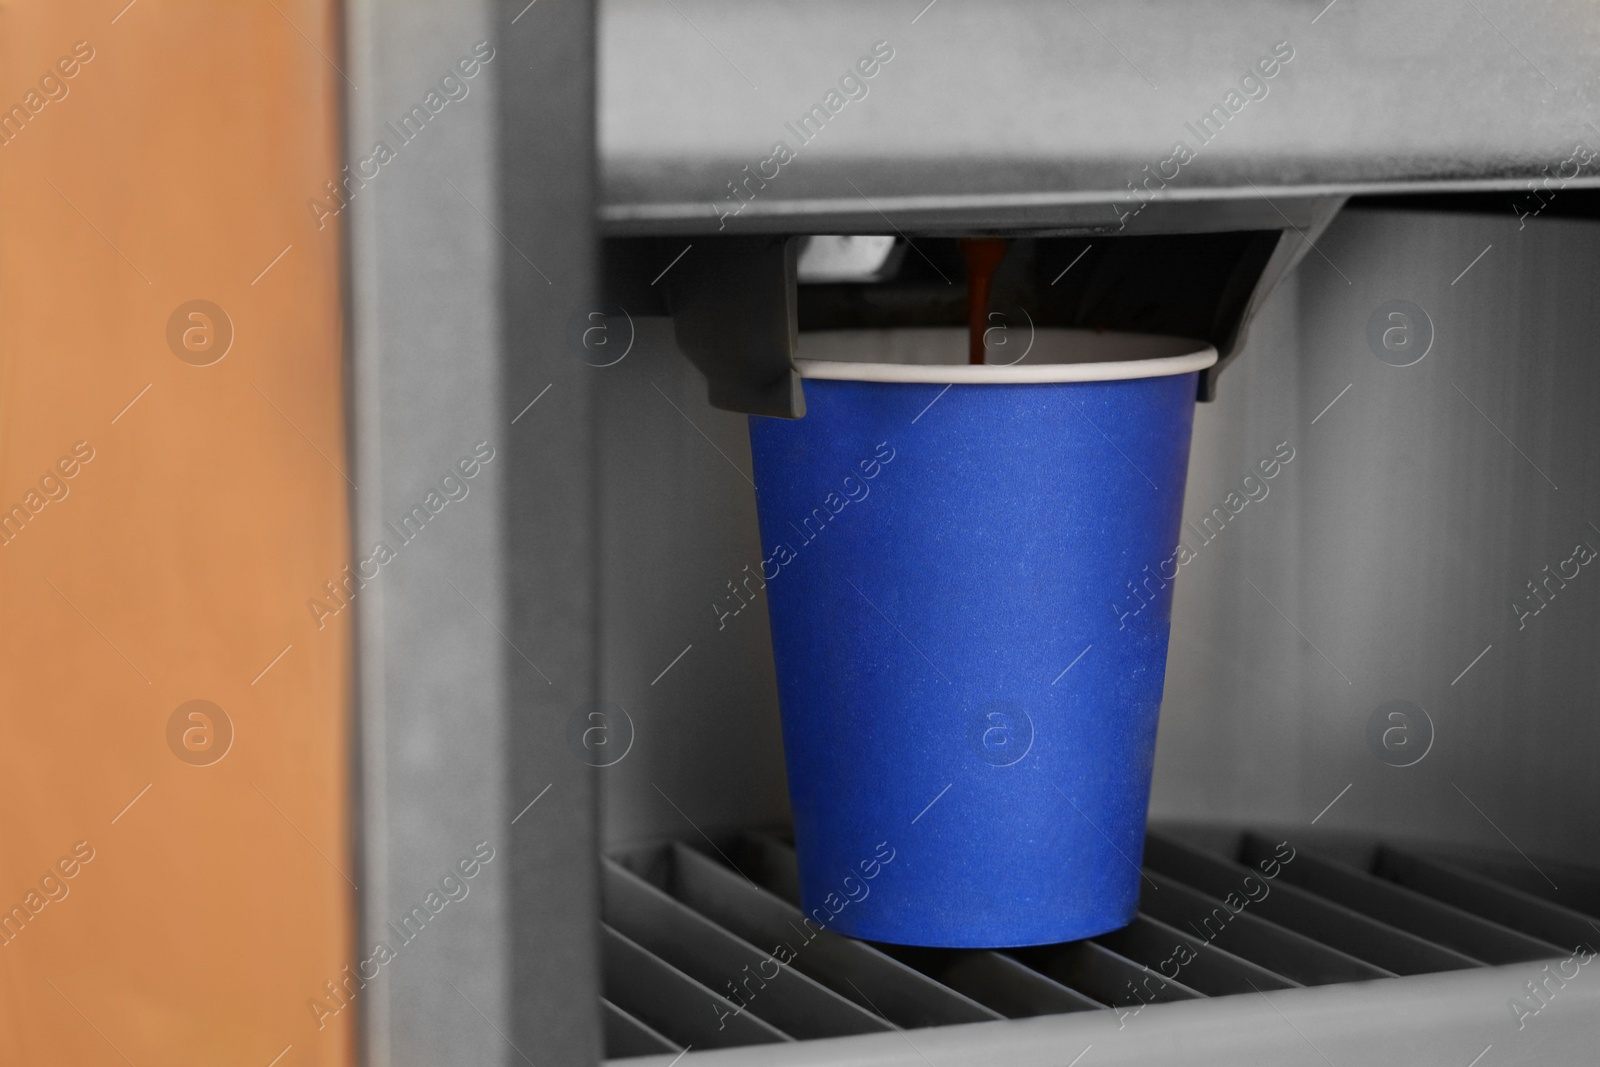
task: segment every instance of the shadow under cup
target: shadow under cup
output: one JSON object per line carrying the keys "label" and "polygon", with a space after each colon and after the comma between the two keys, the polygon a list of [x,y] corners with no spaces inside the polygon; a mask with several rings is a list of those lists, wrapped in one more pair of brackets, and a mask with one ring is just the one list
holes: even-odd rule
{"label": "shadow under cup", "polygon": [[921,329],[802,334],[800,351],[808,411],[802,420],[749,419],[760,525],[803,909],[816,925],[863,939],[940,947],[1006,947],[1074,940],[1123,926],[1134,917],[1168,639],[1171,596],[1198,373],[1217,359],[1211,347],[1183,339],[1040,329],[1026,359],[1012,366],[967,366],[965,330]]}

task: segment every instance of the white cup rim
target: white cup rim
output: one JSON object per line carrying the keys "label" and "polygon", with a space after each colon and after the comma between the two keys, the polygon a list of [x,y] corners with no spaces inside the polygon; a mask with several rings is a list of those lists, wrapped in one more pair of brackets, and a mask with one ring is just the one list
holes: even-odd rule
{"label": "white cup rim", "polygon": [[939,384],[1007,384],[1108,381],[1179,375],[1203,370],[1217,363],[1217,349],[1202,341],[1161,335],[1059,328],[1033,328],[1013,343],[1025,343],[1024,354],[1014,363],[967,364],[968,331],[960,327],[914,327],[889,329],[811,331],[800,333],[796,367],[806,379]]}

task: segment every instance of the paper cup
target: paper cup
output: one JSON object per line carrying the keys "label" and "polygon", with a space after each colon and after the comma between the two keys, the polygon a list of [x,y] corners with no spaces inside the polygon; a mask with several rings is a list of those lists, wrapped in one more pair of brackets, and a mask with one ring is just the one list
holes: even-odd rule
{"label": "paper cup", "polygon": [[751,417],[750,432],[803,909],[820,926],[867,940],[942,947],[1022,946],[1083,938],[1127,924],[1135,915],[1197,376],[1217,358],[1210,346],[1177,338],[1040,329],[1023,359],[1011,366],[966,366],[963,329],[909,329],[801,334],[799,368],[806,379],[807,415],[798,421]]}

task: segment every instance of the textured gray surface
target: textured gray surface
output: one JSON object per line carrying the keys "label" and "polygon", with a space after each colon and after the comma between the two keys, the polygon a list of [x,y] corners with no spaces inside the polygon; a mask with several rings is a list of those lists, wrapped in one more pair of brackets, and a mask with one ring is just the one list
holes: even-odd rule
{"label": "textured gray surface", "polygon": [[[1256,327],[1249,349],[1223,380],[1219,402],[1198,414],[1185,515],[1202,516],[1277,442],[1290,441],[1298,455],[1263,502],[1249,505],[1182,575],[1178,584],[1152,810],[1172,818],[1258,819],[1295,812],[1309,822],[1349,784],[1350,789],[1318,825],[1438,838],[1580,859],[1600,853],[1592,758],[1600,737],[1594,710],[1600,686],[1595,634],[1600,631],[1600,582],[1588,566],[1521,630],[1511,603],[1583,539],[1600,549],[1594,410],[1600,402],[1600,367],[1594,359],[1600,315],[1590,294],[1600,262],[1600,227],[1591,222],[1506,219],[1352,211],[1340,217],[1308,258]],[[1434,322],[1434,346],[1420,362],[1400,369],[1377,360],[1364,338],[1368,316],[1392,298],[1420,305]],[[1411,700],[1433,719],[1434,748],[1413,767],[1386,766],[1364,738],[1369,716],[1388,700]]]}
{"label": "textured gray surface", "polygon": [[[348,9],[350,76],[348,144],[353,157],[365,157],[398,120],[482,41],[495,50],[464,96],[443,106],[352,201],[353,351],[356,546],[365,554],[415,504],[481,441],[495,449],[463,499],[447,504],[358,597],[363,844],[361,939],[367,949],[480,841],[496,850],[464,900],[449,905],[362,994],[366,1061],[376,1065],[516,1062],[583,1063],[597,1055],[592,778],[561,742],[568,713],[593,693],[593,514],[586,370],[553,345],[532,352],[521,337],[556,334],[572,307],[587,301],[590,276],[587,4],[540,7],[511,27],[517,9],[484,4],[356,3]],[[503,167],[542,177],[540,205],[502,199]],[[547,285],[508,242],[542,256],[561,285]],[[513,426],[535,380],[553,392]],[[550,111],[529,116],[543,80]],[[521,144],[507,153],[504,124],[520,129]],[[511,819],[548,784],[551,790],[513,826]]]}
{"label": "textured gray surface", "polygon": [[[858,4],[833,2],[799,5],[741,0],[608,0],[602,7],[601,128],[604,219],[613,232],[713,232],[732,182],[786,141],[795,154],[727,226],[730,232],[825,215],[824,232],[885,231],[880,209],[906,228],[953,216],[977,224],[1115,221],[1118,204],[1184,140],[1196,158],[1168,170],[1163,197],[1229,196],[1260,205],[1259,188],[1275,196],[1334,183],[1353,191],[1420,182],[1477,182],[1515,187],[1566,159],[1576,141],[1598,144],[1592,118],[1600,40],[1589,4],[1483,0],[1468,5],[1406,0],[1379,6],[1321,2],[1113,0]],[[788,130],[881,40],[895,55],[807,143]],[[1293,57],[1270,78],[1230,101],[1246,73],[1280,46]],[[1205,141],[1189,129],[1215,105],[1234,113]]]}
{"label": "textured gray surface", "polygon": [[670,319],[640,319],[636,346],[625,360],[603,371],[600,401],[604,551],[601,604],[605,697],[628,709],[636,728],[634,748],[624,760],[600,772],[606,841],[623,842],[665,833],[682,836],[786,818],[787,803],[776,712],[776,687],[764,593],[740,611],[727,585],[758,569],[760,559],[746,417],[709,407],[703,378],[674,347]]}
{"label": "textured gray surface", "polygon": [[[595,395],[600,375],[567,340],[570,318],[594,307],[597,242],[594,227],[594,9],[588,1],[535,6],[528,0],[502,0],[494,9],[507,38],[498,141],[505,243],[499,246],[503,324],[499,416],[507,437],[506,634],[518,651],[503,660],[512,687],[503,710],[508,737],[499,759],[510,769],[504,817],[520,819],[510,835],[511,908],[505,945],[510,955],[512,1049],[496,1047],[504,1063],[587,1064],[600,1056],[597,806],[594,770],[569,742],[572,724],[596,698],[600,676],[598,600],[600,553]],[[547,786],[550,790],[537,807],[520,814]]]}

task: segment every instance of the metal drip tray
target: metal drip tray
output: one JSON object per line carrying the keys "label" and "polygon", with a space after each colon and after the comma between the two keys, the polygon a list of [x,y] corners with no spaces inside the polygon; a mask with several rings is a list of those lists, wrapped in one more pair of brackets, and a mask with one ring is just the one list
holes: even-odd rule
{"label": "metal drip tray", "polygon": [[[1439,1012],[1472,1011],[1493,1031],[1532,1029],[1565,1033],[1553,1019],[1594,1029],[1596,994],[1572,978],[1600,938],[1600,872],[1516,866],[1493,854],[1443,853],[1329,839],[1310,846],[1248,831],[1189,834],[1160,830],[1146,837],[1141,911],[1131,926],[1084,941],[1005,951],[921,949],[864,943],[816,929],[799,910],[794,851],[775,834],[749,833],[704,851],[678,841],[630,850],[604,860],[604,985],[607,1055],[616,1058],[774,1045],[758,1053],[762,1062],[839,1062],[850,1047],[849,1063],[921,1062],[930,1049],[947,1050],[942,1035],[980,1033],[983,1049],[1004,1049],[1013,1035],[1004,1021],[1054,1016],[1069,1055],[1087,1044],[1134,1056],[1178,1006],[1188,1012],[1278,1009],[1280,995],[1294,1009],[1360,1013],[1375,983],[1388,983],[1390,1008],[1411,998],[1437,1029]],[[1490,998],[1435,997],[1429,976],[1457,983],[1489,978]],[[1522,985],[1522,972],[1547,978],[1542,997]],[[931,1027],[955,1029],[915,1038],[905,1032]],[[1523,1015],[1503,1003],[1520,995]],[[887,1045],[869,1036],[898,1033]],[[731,1053],[713,1062],[746,1062]],[[1375,1014],[1378,1029],[1394,1022]]]}

